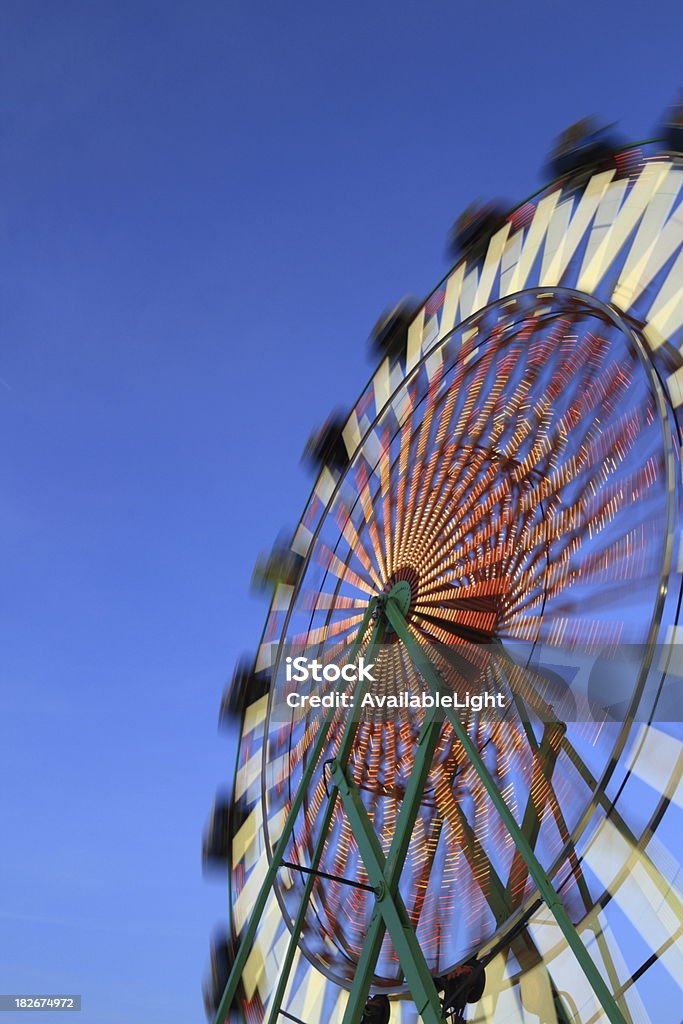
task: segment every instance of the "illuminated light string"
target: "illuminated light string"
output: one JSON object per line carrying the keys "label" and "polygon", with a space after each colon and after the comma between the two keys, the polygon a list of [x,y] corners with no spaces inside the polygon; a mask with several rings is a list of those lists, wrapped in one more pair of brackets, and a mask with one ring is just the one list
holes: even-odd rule
{"label": "illuminated light string", "polygon": [[[419,581],[410,614],[411,630],[432,641],[453,642],[453,628],[474,628],[491,637],[503,622],[509,634],[529,637],[538,629],[542,596],[553,598],[571,590],[578,577],[609,582],[611,564],[625,552],[642,551],[643,561],[630,564],[631,577],[638,579],[649,545],[646,506],[624,536],[606,533],[626,502],[636,502],[657,486],[661,472],[654,455],[642,466],[629,465],[630,455],[653,419],[638,413],[613,418],[622,393],[632,384],[633,372],[608,361],[608,340],[571,332],[569,317],[553,327],[553,344],[540,343],[533,349],[533,373],[506,404],[506,388],[522,370],[526,354],[521,346],[511,348],[497,366],[493,351],[477,362],[467,399],[459,407],[455,388],[441,392],[445,371],[436,375],[427,393],[418,429],[412,430],[413,401],[394,438],[387,425],[380,429],[378,470],[360,460],[355,472],[361,517],[340,500],[333,516],[346,545],[346,559],[325,541],[313,552],[319,565],[340,584],[333,592],[302,596],[310,610],[333,615],[327,623],[296,634],[296,640],[314,645],[351,635],[361,617],[340,614],[365,605],[353,592],[372,593],[404,563],[414,566]],[[511,840],[491,810],[474,773],[462,773],[460,800],[448,780],[463,756],[446,729],[431,786],[434,797],[432,817],[420,818],[409,866],[411,914],[427,936],[425,948],[434,952],[442,941],[436,899],[429,897],[429,867],[438,848],[444,850],[440,872],[448,894],[437,902],[454,911],[461,902],[465,876],[472,908],[468,921],[488,920],[484,890],[489,871],[482,850],[499,865],[511,856]],[[372,811],[381,841],[388,846],[399,806],[392,774],[402,762],[408,768],[415,729],[402,722],[400,731],[377,721],[360,724],[352,770],[362,792],[376,795]],[[540,807],[550,802],[556,814],[560,803],[542,780],[532,784],[532,756],[518,726],[512,743],[509,724],[497,731],[481,726],[481,744],[493,750],[502,790],[519,815],[513,776],[520,771],[527,777],[530,797]],[[318,887],[318,913],[330,939],[355,956],[360,950],[369,907],[366,894],[341,894],[337,882]],[[340,812],[328,840],[330,873],[341,875],[359,863],[354,839]],[[550,628],[548,637],[593,642],[617,627],[560,615]],[[460,805],[471,796],[479,860],[466,867]],[[308,806],[305,840],[310,844],[325,792],[320,781]],[[581,502],[562,503],[562,494],[590,473],[594,482]],[[291,749],[290,769],[300,762],[316,736],[311,727]],[[398,688],[408,667],[396,663],[382,675],[382,687]],[[566,348],[557,372],[544,381],[547,360],[557,359],[557,343]],[[553,406],[569,387],[573,398],[557,414]],[[522,899],[527,879],[512,884],[513,901]],[[344,928],[334,921],[343,900],[347,917]],[[428,836],[442,835],[445,822],[450,838],[445,844]],[[552,567],[547,566],[547,546],[555,545]],[[395,954],[385,947],[385,960],[395,965]],[[594,541],[604,535],[605,544],[596,550]],[[494,387],[486,384],[496,371]],[[546,501],[545,516],[537,510]]]}

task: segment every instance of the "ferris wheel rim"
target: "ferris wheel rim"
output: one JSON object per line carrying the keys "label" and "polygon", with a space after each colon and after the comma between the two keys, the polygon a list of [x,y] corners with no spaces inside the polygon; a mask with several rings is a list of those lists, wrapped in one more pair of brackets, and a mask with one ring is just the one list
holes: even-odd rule
{"label": "ferris wheel rim", "polygon": [[[560,300],[559,310],[563,309],[562,302],[573,303],[616,327],[637,358],[656,400],[663,447],[666,452],[666,494],[667,528],[672,524],[674,513],[673,503],[674,483],[673,454],[670,437],[666,429],[669,410],[667,397],[658,374],[638,334],[614,305],[605,303],[593,295],[572,288],[534,286],[506,296],[506,303],[525,297],[537,300],[540,294]],[[362,436],[347,467],[337,479],[311,538],[299,581],[292,591],[281,628],[272,663],[274,673],[282,658],[288,626],[320,533],[354,460],[392,402],[419,374],[428,356],[444,346],[459,332],[467,330],[469,325],[481,319],[488,310],[501,304],[498,298],[470,315],[451,330],[403,376]],[[579,820],[547,869],[548,876],[553,880],[566,861],[568,853],[583,835],[598,804],[634,724],[633,714],[641,698],[648,670],[641,664],[636,687],[626,716],[610,754],[609,762],[587,797]],[[658,617],[665,599],[666,583],[671,572],[672,550],[670,530],[667,530],[656,600],[650,618],[647,647],[650,662],[658,630]],[[303,955],[334,984],[350,989],[352,983],[314,954],[300,938],[298,947]],[[517,926],[517,922],[539,898],[534,888],[522,903],[493,934],[501,940]],[[269,746],[264,742],[261,757],[261,800],[263,808],[267,807],[266,769]],[[292,922],[280,883],[275,883],[274,891],[287,927],[291,928]],[[273,847],[267,816],[264,812],[262,825],[267,856],[272,859]],[[405,992],[405,985],[386,983],[377,978],[382,990],[397,996]],[[265,723],[269,720],[274,693],[271,689]],[[484,348],[491,340],[485,337],[474,349]],[[338,946],[339,953],[353,964],[353,960]],[[447,364],[450,370],[457,362],[457,355]],[[616,802],[616,796],[606,814],[610,814]],[[485,948],[491,942],[490,937],[480,947]],[[289,777],[290,797],[292,781]]]}

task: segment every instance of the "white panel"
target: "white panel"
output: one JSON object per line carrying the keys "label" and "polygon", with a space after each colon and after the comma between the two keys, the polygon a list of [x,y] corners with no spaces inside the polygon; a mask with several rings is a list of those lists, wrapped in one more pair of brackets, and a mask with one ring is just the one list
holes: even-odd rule
{"label": "white panel", "polygon": [[253,755],[249,759],[237,772],[235,782],[235,798],[238,799],[244,795],[254,781],[260,780],[260,775],[262,759],[262,751],[259,750]]}
{"label": "white panel", "polygon": [[[561,195],[560,189],[540,201],[536,210],[533,220],[526,233],[523,246],[516,243],[516,235],[514,250],[519,249],[519,254],[515,264],[510,266],[510,270],[506,278],[505,286],[501,283],[501,296],[511,294],[524,289],[530,272],[548,228],[549,222]],[[517,233],[520,237],[523,232]]]}
{"label": "white panel", "polygon": [[679,205],[673,216],[668,220],[674,201],[683,181],[683,172],[674,169],[664,181],[646,210],[612,296],[614,302],[624,310],[628,310],[683,243],[683,204]]}
{"label": "white panel", "polygon": [[515,275],[515,271],[522,252],[525,235],[525,229],[520,229],[514,235],[509,236],[507,244],[501,259],[501,269],[500,292],[502,297],[514,291],[518,290],[513,279]]}
{"label": "white panel", "polygon": [[268,819],[268,830],[271,843],[276,842],[279,838],[284,828],[288,812],[285,806],[272,814]]}
{"label": "white panel", "polygon": [[398,387],[403,383],[404,377],[404,372],[400,361],[396,361],[391,368],[390,377],[390,394],[394,394]]}
{"label": "white panel", "polygon": [[671,337],[683,324],[683,251],[675,261],[660,291],[648,313],[647,318],[648,322],[644,332],[651,347],[656,348]]}
{"label": "white panel", "polygon": [[380,460],[382,452],[380,441],[375,431],[366,434],[363,446],[363,455],[372,471],[374,472]]}
{"label": "white panel", "polygon": [[[680,903],[676,894],[667,881],[654,868],[644,855],[625,839],[609,820],[605,820],[587,848],[585,859],[591,869],[632,923],[652,951],[656,951],[681,928]],[[680,938],[660,957],[660,961],[677,981],[683,976],[683,943]]]}
{"label": "white panel", "polygon": [[412,411],[412,403],[406,389],[401,389],[394,397],[391,404],[398,423],[400,426]]}
{"label": "white panel", "polygon": [[439,350],[427,357],[426,366],[427,377],[431,381],[436,373],[441,369],[443,362],[441,350]]}
{"label": "white panel", "polygon": [[269,643],[264,643],[259,646],[256,662],[255,669],[258,672],[271,667],[272,663],[272,645]]}
{"label": "white panel", "polygon": [[573,201],[567,200],[557,205],[552,215],[548,228],[539,283],[543,287],[553,287],[559,285],[568,265],[585,233],[615,172],[609,171],[594,176],[588,183],[569,222]]}
{"label": "white panel", "polygon": [[680,779],[676,782],[676,774],[680,775],[680,762],[683,755],[680,742],[652,726],[642,725],[635,741],[628,767],[642,780],[662,795],[668,795],[671,801],[679,807],[683,807],[683,785]]}
{"label": "white panel", "polygon": [[493,284],[500,265],[501,257],[507,241],[511,226],[508,221],[502,228],[491,237],[487,251],[474,303],[474,310],[479,309],[488,304]]}
{"label": "white panel", "polygon": [[296,531],[293,539],[291,545],[293,551],[305,557],[310,547],[313,536],[312,532],[301,522]]}
{"label": "white panel", "polygon": [[674,408],[678,408],[683,402],[683,367],[667,377],[666,385]]}
{"label": "white panel", "polygon": [[338,998],[334,1008],[327,1021],[322,1024],[342,1024],[344,1014],[348,998],[348,994],[345,990],[340,989]]}
{"label": "white panel", "polygon": [[617,217],[629,183],[627,180],[619,180],[610,184],[599,204],[588,239],[579,278],[582,279],[611,232],[613,224]]}
{"label": "white panel", "polygon": [[426,324],[423,331],[422,342],[422,352],[426,354],[435,344],[439,337],[439,325],[437,316],[433,316]]}
{"label": "white panel", "polygon": [[323,467],[315,486],[315,493],[323,504],[326,506],[331,497],[336,485],[336,480],[330,471],[327,467]]}
{"label": "white panel", "polygon": [[[626,198],[592,256],[590,244],[579,279],[578,289],[589,293],[596,291],[603,277],[643,215],[649,203],[668,175],[671,165],[667,163],[657,163],[646,165]],[[595,237],[599,236],[600,216],[603,212],[609,217],[610,204],[613,199],[615,206],[619,200],[619,195],[625,191],[624,182],[618,182],[611,185],[596,218]]]}
{"label": "white panel", "polygon": [[476,265],[464,278],[460,300],[460,320],[464,320],[468,318],[475,309],[475,300],[478,287],[478,270]]}

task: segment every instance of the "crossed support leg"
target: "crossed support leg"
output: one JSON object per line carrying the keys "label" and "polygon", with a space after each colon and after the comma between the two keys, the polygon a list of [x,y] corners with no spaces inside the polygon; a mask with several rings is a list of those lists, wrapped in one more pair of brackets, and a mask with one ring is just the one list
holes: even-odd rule
{"label": "crossed support leg", "polygon": [[[292,931],[281,978],[270,1008],[269,1024],[276,1023],[322,853],[334,813],[336,801],[340,797],[354,832],[369,880],[376,893],[376,904],[360,957],[342,1024],[359,1024],[385,933],[389,933],[414,1002],[424,1024],[442,1024],[442,1006],[399,890],[399,880],[442,725],[429,715],[421,730],[416,757],[388,855],[385,856],[354,781],[348,776],[346,766],[357,724],[349,720],[331,770],[335,788],[325,810],[311,864],[311,869]],[[455,714],[445,713],[465,752],[484,785],[500,817],[515,842],[518,854],[546,902],[612,1024],[625,1024],[624,1016],[583,944],[549,878],[535,856],[534,849],[505,802],[470,736]],[[278,841],[239,949],[215,1018],[217,1024],[222,1023],[235,992],[269,894],[274,883],[306,791],[324,749],[331,725],[331,716],[325,719],[313,752],[300,781],[284,829]],[[374,623],[368,649],[381,640],[387,620],[403,642],[412,661],[434,693],[440,691],[443,685],[431,661],[410,633],[400,606],[390,598],[372,598],[350,653],[351,660],[356,655],[372,622]],[[509,896],[501,883],[501,897]]]}
{"label": "crossed support leg", "polygon": [[358,789],[338,762],[333,763],[332,775],[354,833],[370,882],[376,889],[377,901],[363,945],[342,1024],[358,1024],[368,995],[385,932],[389,932],[418,1012],[426,1024],[441,1024],[442,1017],[440,1000],[398,888],[413,829],[441,729],[433,715],[428,715],[420,732],[413,769],[400,810],[388,856],[385,857],[368,814],[361,800]]}

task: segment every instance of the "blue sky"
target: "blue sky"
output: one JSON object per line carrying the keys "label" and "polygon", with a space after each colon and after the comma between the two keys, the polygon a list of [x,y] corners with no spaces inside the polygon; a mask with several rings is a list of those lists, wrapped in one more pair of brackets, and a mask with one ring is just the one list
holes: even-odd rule
{"label": "blue sky", "polygon": [[200,990],[211,928],[225,913],[225,889],[201,879],[199,845],[214,788],[232,776],[230,741],[215,732],[220,692],[238,654],[258,641],[266,607],[248,593],[253,559],[284,524],[294,524],[310,486],[297,461],[309,431],[336,404],[350,404],[369,375],[365,337],[383,307],[408,292],[423,294],[446,272],[442,243],[452,218],[475,196],[521,199],[540,185],[543,160],[554,134],[586,112],[599,111],[632,138],[648,137],[679,83],[681,10],[672,0],[657,5],[657,20],[644,17],[642,4],[381,3],[176,3],[7,0],[0,5],[0,232],[3,272],[0,277],[1,557],[2,618],[1,695],[0,990],[83,993],[81,1024],[189,1024],[203,1020]]}

